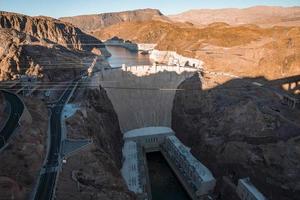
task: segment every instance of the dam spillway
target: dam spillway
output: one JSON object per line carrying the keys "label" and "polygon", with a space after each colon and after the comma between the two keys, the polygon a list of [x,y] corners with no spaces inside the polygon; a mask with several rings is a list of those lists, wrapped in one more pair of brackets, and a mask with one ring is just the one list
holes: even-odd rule
{"label": "dam spillway", "polygon": [[197,69],[193,68],[161,65],[156,66],[148,65],[143,66],[128,66],[116,69],[110,69],[97,73],[93,78],[92,85],[101,85],[106,90],[109,97],[118,116],[121,131],[124,133],[130,130],[144,127],[155,126],[162,126],[171,127],[171,113],[173,105],[173,101],[178,85],[186,79],[197,73]]}

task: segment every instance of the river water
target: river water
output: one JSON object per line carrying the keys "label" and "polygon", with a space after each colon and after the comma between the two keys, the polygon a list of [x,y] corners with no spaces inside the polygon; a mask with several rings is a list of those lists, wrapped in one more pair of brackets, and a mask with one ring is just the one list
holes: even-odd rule
{"label": "river water", "polygon": [[143,55],[136,52],[134,52],[130,51],[125,48],[121,47],[109,46],[107,46],[108,51],[113,55],[109,58],[108,59],[109,64],[114,68],[117,67],[121,67],[122,64],[126,64],[127,66],[138,65],[151,65],[150,58],[149,60],[149,55]]}
{"label": "river water", "polygon": [[151,187],[152,197],[153,200],[190,200],[190,198],[179,181],[174,173],[163,156],[160,152],[155,152],[153,153],[148,153],[147,156],[147,160]]}

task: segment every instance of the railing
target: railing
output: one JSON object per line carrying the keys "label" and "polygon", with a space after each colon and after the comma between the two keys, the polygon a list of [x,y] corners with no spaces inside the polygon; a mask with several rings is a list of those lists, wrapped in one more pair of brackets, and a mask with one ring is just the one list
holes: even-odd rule
{"label": "railing", "polygon": [[[109,71],[118,70],[122,69],[123,71],[132,72],[145,72],[154,73],[166,71],[177,72],[181,73],[182,72],[196,72],[201,70],[201,68],[191,67],[185,67],[166,65],[139,65],[135,66],[123,66],[111,68],[104,68],[104,71]],[[97,70],[100,71],[102,70]]]}

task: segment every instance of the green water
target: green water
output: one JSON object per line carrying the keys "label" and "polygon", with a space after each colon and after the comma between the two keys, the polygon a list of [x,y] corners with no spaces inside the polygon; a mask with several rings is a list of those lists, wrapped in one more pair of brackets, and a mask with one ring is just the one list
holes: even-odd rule
{"label": "green water", "polygon": [[148,166],[150,182],[151,186],[152,200],[191,200],[181,184],[163,156],[160,152],[156,152],[152,153],[149,153],[146,155],[147,157]]}

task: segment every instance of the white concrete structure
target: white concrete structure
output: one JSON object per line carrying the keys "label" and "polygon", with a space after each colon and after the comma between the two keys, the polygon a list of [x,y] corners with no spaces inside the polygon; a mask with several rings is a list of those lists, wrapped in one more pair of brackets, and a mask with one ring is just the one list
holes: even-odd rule
{"label": "white concrete structure", "polygon": [[[127,132],[123,136],[125,143],[123,149],[123,154],[124,160],[121,172],[130,190],[138,194],[146,194],[146,181],[142,178],[147,175],[141,169],[146,168],[142,165],[146,163],[139,161],[144,159],[144,153],[156,151],[161,151],[179,179],[193,200],[199,199],[203,198],[212,192],[216,184],[216,180],[208,169],[192,155],[189,148],[182,144],[178,138],[176,137],[174,132],[171,128],[165,127],[149,127],[132,130]],[[142,148],[139,150],[139,146]]]}
{"label": "white concrete structure", "polygon": [[124,71],[133,73],[134,75],[141,76],[145,76],[158,73],[161,72],[176,72],[177,74],[181,74],[185,72],[189,72],[194,73],[192,72],[197,72],[198,70],[197,68],[185,66],[185,67],[178,66],[164,65],[157,65],[153,64],[155,65],[133,66],[122,66],[122,70]]}
{"label": "white concrete structure", "polygon": [[203,61],[196,59],[183,56],[173,51],[164,51],[156,50],[156,49],[152,51],[150,55],[150,59],[156,62],[161,63],[165,63],[169,65],[178,65],[182,67],[187,66],[198,68],[203,68],[204,63],[203,62]]}
{"label": "white concrete structure", "polygon": [[141,166],[139,165],[138,156],[138,147],[136,142],[132,141],[126,141],[122,150],[123,156],[124,161],[123,164],[121,171],[123,178],[124,178],[129,190],[135,193],[143,193],[144,191],[144,186],[141,182],[140,176],[141,176],[139,169]]}
{"label": "white concrete structure", "polygon": [[174,131],[170,128],[166,127],[148,127],[146,128],[141,128],[126,132],[123,137],[125,141],[125,142],[130,141],[134,141],[141,145],[147,153],[148,152],[154,151],[158,151],[160,150],[160,146],[164,143],[166,137],[171,135],[173,136],[175,135]]}
{"label": "white concrete structure", "polygon": [[177,167],[186,180],[190,185],[197,197],[202,197],[200,196],[206,195],[213,192],[216,183],[215,179],[209,170],[191,154],[190,149],[183,144],[181,142],[176,136],[167,136],[164,143],[162,147],[164,151],[165,151],[167,155],[173,162]]}
{"label": "white concrete structure", "polygon": [[173,100],[179,84],[186,79],[198,73],[197,69],[189,67],[165,66],[136,66],[128,67],[123,64],[122,68],[105,70],[102,74],[99,72],[92,77],[91,88],[100,85],[106,90],[107,94],[113,105],[114,109],[117,113],[121,130],[124,133],[130,130],[144,127],[159,126],[171,127],[171,113],[173,105]]}
{"label": "white concrete structure", "polygon": [[138,44],[137,44],[139,52],[140,51],[146,52],[148,53],[154,50],[154,49],[157,45],[158,44],[148,43],[140,43]]}
{"label": "white concrete structure", "polygon": [[236,191],[238,195],[241,199],[242,200],[266,200],[266,199],[262,193],[251,183],[249,178],[245,178],[243,179],[239,179],[237,189],[236,187]]}

